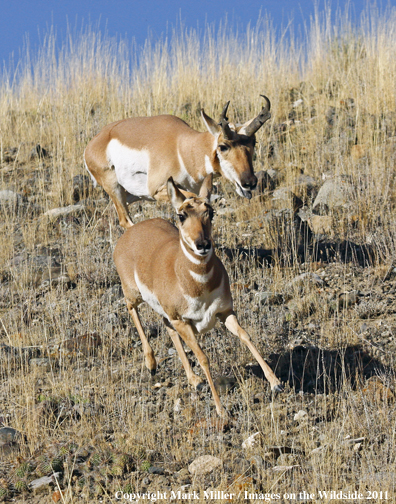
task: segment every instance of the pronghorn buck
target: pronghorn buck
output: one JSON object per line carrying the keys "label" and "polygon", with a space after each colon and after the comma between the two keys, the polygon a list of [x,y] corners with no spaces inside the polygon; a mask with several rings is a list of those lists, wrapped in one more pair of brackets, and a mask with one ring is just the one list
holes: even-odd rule
{"label": "pronghorn buck", "polygon": [[197,194],[206,175],[212,173],[223,176],[234,183],[238,194],[250,199],[252,190],[256,187],[257,179],[254,175],[252,161],[255,143],[255,133],[271,117],[269,99],[264,96],[265,104],[258,116],[242,125],[236,126],[228,122],[227,113],[229,102],[225,105],[218,124],[201,109],[201,115],[208,132],[198,132],[192,129],[181,119],[171,115],[165,115],[124,119],[107,125],[90,141],[85,150],[84,157],[85,164],[95,183],[99,183],[107,192],[115,205],[121,226],[127,228],[133,226],[126,205],[140,199],[153,200],[167,199],[166,183],[171,176],[178,187]]}
{"label": "pronghorn buck", "polygon": [[222,406],[211,376],[208,359],[197,342],[196,335],[211,330],[218,319],[248,347],[259,363],[274,392],[282,390],[280,382],[271,369],[258,352],[246,331],[240,326],[234,313],[228,275],[222,263],[214,252],[211,234],[213,212],[209,200],[212,175],[206,177],[198,197],[193,194],[179,191],[171,177],[168,181],[167,188],[171,202],[178,215],[178,228],[160,218],[143,221],[128,229],[119,239],[114,252],[114,258],[126,300],[128,310],[136,326],[142,342],[146,366],[153,375],[156,370],[156,361],[141,324],[137,309],[140,303],[146,301],[163,319],[184,367],[190,384],[199,389],[202,382],[201,378],[194,374],[183,348],[180,338],[192,349],[202,368],[212,391],[217,411],[220,416],[226,416],[226,412]]}

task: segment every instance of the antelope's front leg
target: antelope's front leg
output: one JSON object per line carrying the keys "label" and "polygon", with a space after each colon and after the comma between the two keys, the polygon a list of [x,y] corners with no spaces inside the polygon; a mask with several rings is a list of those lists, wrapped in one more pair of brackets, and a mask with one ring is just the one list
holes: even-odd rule
{"label": "antelope's front leg", "polygon": [[229,418],[226,411],[221,404],[220,399],[211,376],[209,365],[209,360],[197,342],[193,329],[189,324],[179,320],[175,320],[170,322],[172,325],[183,340],[191,349],[198,360],[205,374],[213,395],[216,407],[216,410],[219,416],[225,418]]}
{"label": "antelope's front leg", "polygon": [[270,367],[261,356],[256,348],[252,342],[247,332],[240,326],[236,317],[234,313],[232,313],[222,319],[225,325],[230,332],[236,336],[238,336],[240,339],[249,349],[258,362],[263,371],[266,378],[270,383],[272,392],[275,393],[281,392],[283,388],[280,381],[276,376]]}
{"label": "antelope's front leg", "polygon": [[193,372],[191,366],[183,348],[179,335],[166,321],[167,330],[178,353],[180,359],[184,368],[189,382],[195,389],[199,389],[202,383],[202,379]]}

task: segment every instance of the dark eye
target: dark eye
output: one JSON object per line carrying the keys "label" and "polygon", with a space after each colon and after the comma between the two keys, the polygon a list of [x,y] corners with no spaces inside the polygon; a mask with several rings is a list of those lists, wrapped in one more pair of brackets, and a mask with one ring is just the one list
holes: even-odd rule
{"label": "dark eye", "polygon": [[225,152],[225,151],[229,150],[230,147],[228,145],[224,144],[220,144],[219,147],[219,148],[221,152]]}
{"label": "dark eye", "polygon": [[180,222],[183,223],[185,221],[186,217],[184,214],[177,214]]}

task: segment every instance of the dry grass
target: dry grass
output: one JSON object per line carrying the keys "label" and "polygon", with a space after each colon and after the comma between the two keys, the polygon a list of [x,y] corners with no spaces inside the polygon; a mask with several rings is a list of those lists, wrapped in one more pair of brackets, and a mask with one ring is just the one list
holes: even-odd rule
{"label": "dry grass", "polygon": [[[25,200],[16,207],[2,206],[0,268],[2,282],[0,291],[1,343],[17,348],[41,347],[41,354],[50,358],[48,369],[29,365],[30,355],[0,356],[0,413],[5,423],[27,435],[17,459],[1,470],[0,489],[23,489],[31,474],[50,473],[56,463],[63,471],[64,502],[113,502],[115,491],[176,489],[190,480],[192,490],[216,489],[280,494],[305,491],[317,494],[319,490],[388,490],[390,500],[396,475],[394,439],[395,412],[393,400],[383,396],[394,388],[393,361],[395,321],[392,274],[384,281],[395,254],[395,207],[396,107],[396,15],[392,10],[385,16],[369,15],[357,28],[342,16],[333,28],[328,14],[314,18],[303,40],[276,40],[272,27],[262,19],[242,36],[225,27],[216,32],[208,26],[203,35],[187,30],[140,50],[91,29],[72,34],[60,46],[51,32],[37,54],[27,54],[14,71],[4,71],[0,85],[0,189],[16,190]],[[226,100],[231,100],[230,117],[244,122],[260,109],[259,93],[265,93],[272,101],[272,119],[258,134],[256,170],[274,168],[288,189],[297,192],[301,171],[321,183],[323,173],[348,176],[356,190],[352,196],[353,210],[333,214],[333,239],[373,245],[374,258],[370,267],[340,263],[320,266],[308,257],[303,266],[294,260],[297,253],[292,232],[292,211],[277,222],[268,219],[271,197],[260,196],[249,203],[240,200],[224,181],[220,188],[227,202],[218,206],[215,227],[217,245],[233,248],[277,248],[280,253],[270,267],[259,267],[254,259],[229,261],[224,254],[240,319],[265,356],[282,354],[278,371],[288,383],[284,396],[272,403],[265,383],[245,373],[244,368],[253,358],[221,328],[202,338],[215,376],[233,374],[240,387],[221,398],[236,420],[230,431],[222,433],[212,426],[196,427],[197,418],[211,418],[215,415],[209,395],[192,395],[178,360],[168,355],[170,344],[156,314],[142,308],[143,325],[152,329],[154,351],[163,362],[158,378],[163,388],[154,390],[145,370],[137,336],[126,314],[111,253],[120,233],[114,210],[99,190],[92,189],[84,211],[78,217],[48,222],[42,214],[49,209],[73,203],[73,176],[83,173],[82,154],[87,142],[106,124],[121,117],[172,113],[200,130],[199,107],[216,116]],[[341,352],[364,341],[364,354],[338,363],[341,370],[334,379],[331,366],[322,368],[323,391],[311,384],[308,345]],[[225,460],[224,469],[201,480],[188,477],[182,472],[193,458],[207,452]],[[33,262],[40,256],[54,256],[70,279],[69,285],[43,282],[44,274]],[[65,342],[73,336],[99,334],[102,343],[94,356],[65,351]],[[169,207],[139,204],[130,212],[136,221],[160,215],[171,218]],[[367,385],[367,354],[384,370],[378,394]],[[327,288],[290,283],[301,271],[318,273],[327,283]],[[364,290],[368,297],[357,307],[344,306],[337,297],[341,291]],[[258,447],[246,454],[240,447],[243,440],[257,430],[263,434]],[[300,367],[290,379],[291,349],[304,345]],[[37,143],[49,151],[49,158],[30,157]],[[148,476],[149,465],[162,465],[166,476]],[[276,461],[274,446],[291,448],[292,453]],[[293,414],[302,409],[308,412],[307,420],[296,422]],[[326,118],[333,106],[339,119],[331,126]],[[182,398],[182,413],[172,411],[177,398]],[[21,502],[36,498],[29,494],[17,493]],[[361,445],[347,443],[348,438],[365,438]],[[333,354],[325,353],[315,363],[328,362]],[[275,472],[268,466],[299,466]],[[293,379],[305,384],[293,388]],[[34,469],[20,468],[30,461]],[[307,206],[313,202],[303,195]]]}

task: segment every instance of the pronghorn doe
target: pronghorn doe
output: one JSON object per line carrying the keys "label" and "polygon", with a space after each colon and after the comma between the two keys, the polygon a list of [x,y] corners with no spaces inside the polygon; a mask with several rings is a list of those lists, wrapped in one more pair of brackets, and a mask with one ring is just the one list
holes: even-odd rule
{"label": "pronghorn doe", "polygon": [[99,183],[107,192],[115,205],[121,226],[127,228],[133,226],[126,205],[140,199],[153,200],[167,199],[166,182],[171,176],[178,187],[197,194],[206,175],[212,173],[223,176],[234,183],[238,194],[249,199],[252,197],[251,191],[256,187],[257,179],[254,174],[252,161],[255,143],[255,133],[271,117],[269,99],[264,96],[265,104],[258,116],[242,125],[236,126],[228,122],[227,113],[229,102],[225,105],[218,124],[201,109],[202,119],[208,131],[198,132],[189,127],[182,119],[169,115],[129,118],[112,123],[104,127],[88,144],[84,153],[84,163],[95,183]]}
{"label": "pronghorn doe", "polygon": [[167,188],[171,202],[178,215],[178,228],[160,218],[143,221],[128,229],[120,238],[115,248],[114,259],[125,296],[128,310],[136,326],[142,342],[146,366],[153,375],[156,370],[156,361],[139,319],[137,308],[144,300],[162,317],[184,367],[190,384],[198,388],[202,381],[192,370],[179,337],[191,348],[203,369],[213,394],[217,412],[221,416],[226,416],[213,382],[210,372],[208,359],[197,342],[196,335],[212,329],[218,317],[232,333],[245,343],[259,363],[274,392],[281,391],[281,383],[254,346],[245,330],[240,326],[234,313],[228,275],[221,261],[215,254],[211,235],[213,211],[209,203],[212,174],[205,179],[198,197],[190,193],[182,193],[171,178],[167,181]]}

